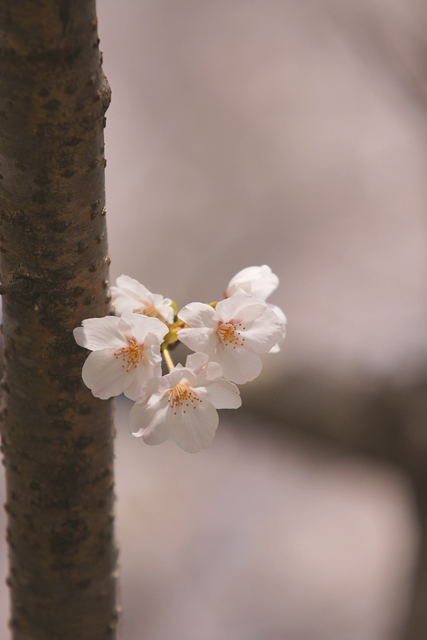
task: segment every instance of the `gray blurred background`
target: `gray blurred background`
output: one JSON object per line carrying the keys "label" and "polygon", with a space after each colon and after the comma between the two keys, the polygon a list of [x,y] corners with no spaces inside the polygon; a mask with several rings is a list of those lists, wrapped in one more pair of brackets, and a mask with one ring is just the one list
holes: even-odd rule
{"label": "gray blurred background", "polygon": [[[398,640],[410,606],[413,574],[420,535],[413,489],[412,451],[425,455],[426,440],[427,300],[426,6],[421,0],[98,0],[98,16],[105,71],[113,91],[106,132],[108,222],[112,280],[123,273],[138,279],[153,291],[176,299],[179,307],[193,300],[219,300],[230,278],[243,267],[268,263],[282,283],[271,299],[288,314],[288,336],[279,355],[266,356],[263,375],[243,389],[244,408],[220,413],[220,427],[211,448],[191,457],[171,443],[150,448],[128,434],[127,415],[131,404],[124,399],[117,402],[117,530],[121,553],[120,599],[124,610],[120,632],[129,640]],[[7,600],[4,587],[0,611],[6,621]],[[399,457],[401,440],[408,451],[404,461]]]}
{"label": "gray blurred background", "polygon": [[220,427],[211,449],[192,457],[170,443],[153,449],[130,437],[126,425],[127,403],[119,404],[117,419],[118,531],[121,553],[122,634],[126,640],[381,640],[398,638],[407,608],[418,534],[410,480],[397,466],[355,455],[352,447],[335,449],[300,435],[308,428],[348,434],[383,417],[370,399],[396,387],[398,397],[423,377],[427,360],[427,191],[424,5],[414,0],[125,0],[99,2],[99,27],[105,72],[114,91],[106,128],[107,188],[112,279],[125,272],[153,290],[176,299],[179,307],[193,300],[219,300],[231,276],[244,266],[268,263],[279,276],[282,285],[271,299],[288,313],[288,336],[279,355],[266,357],[263,375],[244,389],[244,409],[220,412]]}

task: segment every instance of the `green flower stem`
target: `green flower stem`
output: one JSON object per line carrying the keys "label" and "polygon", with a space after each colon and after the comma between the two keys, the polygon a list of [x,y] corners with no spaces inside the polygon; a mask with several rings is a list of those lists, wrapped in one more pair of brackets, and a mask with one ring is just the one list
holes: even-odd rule
{"label": "green flower stem", "polygon": [[162,347],[162,349],[163,357],[165,361],[170,373],[174,368],[174,364],[170,355],[167,347]]}

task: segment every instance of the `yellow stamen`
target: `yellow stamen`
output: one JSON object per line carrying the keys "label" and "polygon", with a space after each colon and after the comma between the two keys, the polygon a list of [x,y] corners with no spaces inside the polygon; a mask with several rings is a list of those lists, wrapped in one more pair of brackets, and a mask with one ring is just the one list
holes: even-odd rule
{"label": "yellow stamen", "polygon": [[242,323],[231,323],[226,323],[220,324],[217,330],[217,334],[219,338],[225,346],[230,346],[230,345],[234,348],[244,346],[245,338],[241,338],[241,330],[245,330],[247,328],[242,327]]}
{"label": "yellow stamen", "polygon": [[158,318],[160,314],[154,306],[148,303],[147,302],[147,306],[135,309],[134,310],[133,312],[139,314],[144,315],[150,317]]}
{"label": "yellow stamen", "polygon": [[[174,415],[178,415],[176,409],[180,407],[191,407],[196,410],[196,402],[202,402],[202,399],[198,398],[196,394],[186,385],[182,384],[179,384],[169,391],[169,397],[168,402],[170,403],[170,407],[173,409]],[[183,409],[183,413],[186,413],[186,409]]]}
{"label": "yellow stamen", "polygon": [[137,368],[138,364],[144,359],[143,353],[143,346],[138,343],[133,339],[129,339],[127,340],[129,347],[124,347],[115,352],[114,355],[116,359],[122,359],[122,367],[128,372],[133,368]]}

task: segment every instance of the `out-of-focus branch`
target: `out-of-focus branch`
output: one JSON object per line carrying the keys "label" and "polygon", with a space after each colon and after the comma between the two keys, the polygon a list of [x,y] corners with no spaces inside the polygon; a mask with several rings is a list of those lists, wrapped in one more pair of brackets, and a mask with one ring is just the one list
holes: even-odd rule
{"label": "out-of-focus branch", "polygon": [[418,29],[401,15],[400,16],[390,2],[379,11],[372,3],[338,3],[333,0],[325,0],[325,7],[329,16],[334,22],[338,29],[360,60],[369,65],[370,70],[377,68],[379,73],[393,81],[411,101],[424,111],[427,109],[427,39],[424,28]]}

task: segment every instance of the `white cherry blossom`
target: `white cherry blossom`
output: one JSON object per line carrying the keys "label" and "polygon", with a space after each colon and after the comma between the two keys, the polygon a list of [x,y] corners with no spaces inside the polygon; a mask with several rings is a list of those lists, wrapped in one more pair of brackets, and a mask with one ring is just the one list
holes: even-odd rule
{"label": "white cherry blossom", "polygon": [[227,408],[237,408],[242,405],[238,387],[223,378],[221,368],[217,363],[209,362],[206,354],[196,353],[187,357],[185,368],[179,364],[168,374],[162,377],[149,380],[143,389],[142,397],[133,407],[130,413],[130,428],[135,437],[142,437],[147,444],[154,445],[164,443],[170,436],[180,448],[190,453],[195,453],[210,445],[218,425],[218,415],[216,409]]}
{"label": "white cherry blossom", "polygon": [[238,272],[230,281],[225,292],[226,299],[237,293],[245,292],[265,301],[275,290],[279,284],[279,278],[272,271],[270,267],[266,265],[256,266],[247,267]]}
{"label": "white cherry blossom", "polygon": [[285,325],[276,313],[268,307],[265,302],[250,295],[239,293],[217,303],[215,309],[209,305],[197,302],[186,305],[177,316],[190,327],[179,330],[178,339],[194,351],[206,353],[213,362],[219,363],[222,368],[224,377],[238,384],[243,384],[256,378],[262,369],[262,363],[258,354],[269,352],[285,334]]}
{"label": "white cherry blossom", "polygon": [[136,280],[126,275],[122,275],[116,279],[116,286],[111,287],[112,300],[118,316],[128,312],[141,314],[153,317],[157,317],[167,323],[173,323],[174,316],[174,312],[171,299],[165,298],[159,294],[153,294],[144,286]]}
{"label": "white cherry blossom", "polygon": [[[279,284],[279,278],[272,271],[268,265],[254,266],[245,268],[240,271],[231,279],[225,292],[226,299],[237,293],[247,293],[256,297],[262,300],[266,300],[275,290]],[[286,325],[287,321],[286,317],[283,311],[280,307],[268,303],[267,306],[276,313],[282,323]],[[276,353],[280,351],[280,346],[277,344],[270,349],[269,353]]]}
{"label": "white cherry blossom", "polygon": [[140,396],[141,387],[151,378],[161,376],[161,364],[160,345],[169,328],[158,319],[125,312],[121,318],[110,316],[83,320],[82,326],[74,329],[74,338],[79,345],[91,351],[83,367],[82,374],[83,381],[96,398],[106,399],[123,393],[128,397],[134,400]]}

